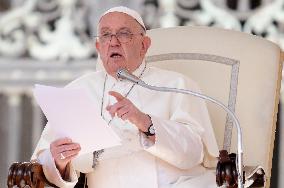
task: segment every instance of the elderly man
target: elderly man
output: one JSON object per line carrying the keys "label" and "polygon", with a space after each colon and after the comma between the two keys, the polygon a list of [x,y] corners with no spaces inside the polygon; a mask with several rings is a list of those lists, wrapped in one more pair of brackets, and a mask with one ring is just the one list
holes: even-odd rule
{"label": "elderly man", "polygon": [[192,81],[180,74],[155,68],[149,67],[145,61],[145,55],[152,42],[146,34],[146,30],[142,19],[136,12],[125,7],[115,7],[104,13],[99,22],[96,44],[104,69],[84,76],[70,83],[67,87],[71,88],[78,87],[84,88],[90,92],[94,100],[99,107],[101,116],[118,135],[122,140],[122,145],[100,151],[95,151],[94,154],[80,155],[76,157],[80,150],[80,145],[67,138],[55,139],[54,134],[47,125],[44,130],[39,143],[32,158],[38,160],[43,166],[44,172],[48,180],[60,187],[73,187],[77,181],[77,172],[86,173],[88,188],[158,188],[181,187],[216,187],[213,174],[207,170],[208,164],[213,161],[218,154],[217,146],[206,107],[204,102],[195,98],[179,94],[153,92],[135,85],[126,81],[120,81],[116,76],[117,69],[124,68],[151,85],[182,88],[198,91],[198,86]]}

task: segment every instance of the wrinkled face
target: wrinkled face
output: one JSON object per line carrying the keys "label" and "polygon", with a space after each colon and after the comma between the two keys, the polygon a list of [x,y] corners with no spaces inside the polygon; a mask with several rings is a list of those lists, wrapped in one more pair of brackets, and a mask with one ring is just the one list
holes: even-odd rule
{"label": "wrinkled face", "polygon": [[103,63],[103,65],[108,74],[116,78],[116,73],[119,68],[124,68],[132,72],[139,67],[142,62],[145,55],[149,47],[151,42],[149,37],[145,36],[144,31],[137,21],[128,15],[123,13],[117,12],[113,12],[107,14],[102,17],[99,23],[98,28],[98,34],[99,38],[97,38],[96,43],[96,47],[99,54]]}

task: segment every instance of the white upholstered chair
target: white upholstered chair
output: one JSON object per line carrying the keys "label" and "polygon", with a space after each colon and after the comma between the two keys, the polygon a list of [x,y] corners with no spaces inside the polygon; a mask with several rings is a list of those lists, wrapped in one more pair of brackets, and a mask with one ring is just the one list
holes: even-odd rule
{"label": "white upholstered chair", "polygon": [[[269,187],[271,174],[273,147],[279,99],[283,54],[277,45],[264,39],[252,35],[234,31],[209,27],[189,27],[181,27],[162,29],[155,29],[148,31],[148,35],[152,38],[152,44],[148,53],[147,62],[152,66],[156,66],[165,69],[173,70],[184,74],[196,81],[200,86],[203,93],[220,101],[234,111],[240,122],[243,134],[244,162],[244,166],[262,166],[266,174],[266,187]],[[207,104],[220,150],[225,149],[232,152],[236,152],[237,144],[236,129],[232,130],[233,125],[231,120],[221,108],[212,103],[207,102]]]}
{"label": "white upholstered chair", "polygon": [[[155,29],[148,31],[148,35],[152,37],[152,44],[147,56],[147,61],[151,66],[155,66],[180,72],[195,80],[201,88],[204,94],[208,95],[224,103],[230,109],[235,112],[240,122],[243,131],[244,161],[244,165],[249,166],[262,166],[266,174],[266,187],[269,187],[270,181],[275,128],[276,124],[277,110],[279,99],[283,54],[278,46],[266,40],[244,33],[228,30],[205,27],[175,27],[177,28]],[[236,152],[236,131],[232,131],[232,123],[230,119],[222,109],[211,103],[207,104],[220,150],[225,149],[232,152]],[[28,169],[33,172],[31,177],[24,176],[26,182],[29,182],[33,187],[42,188],[44,184],[42,182],[46,182],[41,167],[37,164],[27,166],[23,164],[13,164],[10,169],[8,180],[9,187],[20,183],[23,172],[23,168]]]}

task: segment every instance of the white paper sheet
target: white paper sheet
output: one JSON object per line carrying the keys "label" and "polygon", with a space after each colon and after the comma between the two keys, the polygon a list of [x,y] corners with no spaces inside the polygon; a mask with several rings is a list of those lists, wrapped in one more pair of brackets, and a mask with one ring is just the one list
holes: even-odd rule
{"label": "white paper sheet", "polygon": [[68,88],[57,88],[49,86],[40,85],[36,85],[34,91],[34,97],[46,116],[50,126],[56,134],[57,138],[66,137],[71,138],[73,142],[79,143],[81,147],[80,155],[102,149],[116,146],[121,144],[120,139],[112,129],[107,124],[100,115],[98,108],[94,103],[91,98],[85,90],[81,88],[72,89]]}

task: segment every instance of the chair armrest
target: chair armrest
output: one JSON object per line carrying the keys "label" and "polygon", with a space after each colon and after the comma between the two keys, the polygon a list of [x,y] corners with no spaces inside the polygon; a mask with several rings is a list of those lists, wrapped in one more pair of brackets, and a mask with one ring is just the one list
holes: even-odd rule
{"label": "chair armrest", "polygon": [[[216,169],[216,182],[219,187],[224,185],[228,188],[237,188],[238,186],[238,174],[236,166],[236,155],[235,153],[227,154],[229,153],[225,150],[221,150],[219,154],[218,161]],[[242,173],[243,173],[243,182],[245,183],[245,187],[264,187],[266,179],[264,169],[260,166],[245,166]]]}
{"label": "chair armrest", "polygon": [[43,172],[42,165],[36,162],[15,162],[10,166],[7,180],[7,184],[8,188],[11,188],[16,185],[19,187],[23,187],[26,185],[30,186],[32,188],[43,188],[46,184],[53,187],[58,187],[48,181],[45,176]]}

